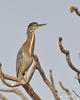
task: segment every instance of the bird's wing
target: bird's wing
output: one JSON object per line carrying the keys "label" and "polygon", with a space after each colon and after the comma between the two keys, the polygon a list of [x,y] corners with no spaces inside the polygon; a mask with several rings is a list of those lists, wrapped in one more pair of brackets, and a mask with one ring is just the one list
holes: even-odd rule
{"label": "bird's wing", "polygon": [[22,65],[23,61],[23,51],[24,50],[20,49],[17,56],[16,63],[16,67],[17,77],[18,75],[19,70]]}

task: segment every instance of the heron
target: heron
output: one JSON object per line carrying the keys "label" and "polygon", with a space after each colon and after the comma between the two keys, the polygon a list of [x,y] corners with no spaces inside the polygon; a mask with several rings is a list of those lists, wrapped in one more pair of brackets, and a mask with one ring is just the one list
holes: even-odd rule
{"label": "heron", "polygon": [[27,39],[23,44],[20,49],[17,55],[16,64],[16,70],[17,76],[20,80],[24,75],[27,81],[27,72],[33,61],[34,55],[35,41],[35,30],[47,24],[38,24],[37,22],[33,22],[31,23],[30,23],[27,29]]}

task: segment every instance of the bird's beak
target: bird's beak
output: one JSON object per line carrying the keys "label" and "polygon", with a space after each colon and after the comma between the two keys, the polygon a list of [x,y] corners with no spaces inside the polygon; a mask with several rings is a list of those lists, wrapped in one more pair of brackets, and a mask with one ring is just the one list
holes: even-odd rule
{"label": "bird's beak", "polygon": [[40,26],[45,26],[47,24],[40,24],[37,26],[42,27]]}
{"label": "bird's beak", "polygon": [[47,25],[48,24],[39,24],[37,28]]}

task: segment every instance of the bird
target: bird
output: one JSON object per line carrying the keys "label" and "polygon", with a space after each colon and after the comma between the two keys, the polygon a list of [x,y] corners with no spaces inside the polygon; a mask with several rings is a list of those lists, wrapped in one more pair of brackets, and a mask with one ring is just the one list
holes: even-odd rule
{"label": "bird", "polygon": [[38,29],[38,28],[43,26],[47,24],[38,24],[37,22],[33,22],[29,24],[27,30],[27,39],[23,44],[20,49],[17,55],[16,62],[16,70],[17,78],[19,78],[21,80],[24,75],[26,80],[27,80],[27,72],[33,61],[34,55],[35,41],[35,30]]}

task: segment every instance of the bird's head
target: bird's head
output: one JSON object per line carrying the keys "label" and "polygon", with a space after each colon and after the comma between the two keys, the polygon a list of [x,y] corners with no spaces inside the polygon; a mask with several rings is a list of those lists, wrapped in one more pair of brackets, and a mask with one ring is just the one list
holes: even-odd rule
{"label": "bird's head", "polygon": [[47,24],[39,24],[35,22],[33,22],[29,24],[28,29],[32,30],[33,31],[39,28],[40,27],[44,26],[45,25]]}

